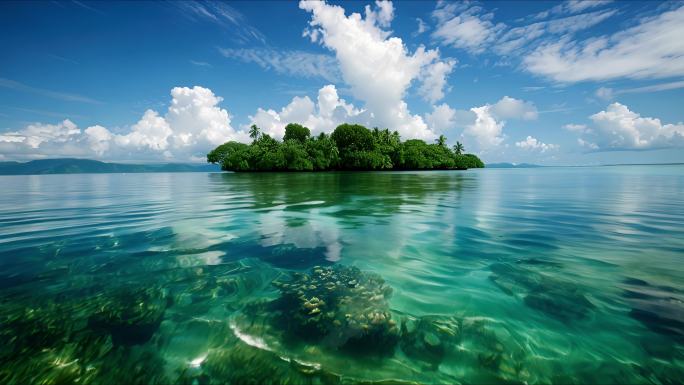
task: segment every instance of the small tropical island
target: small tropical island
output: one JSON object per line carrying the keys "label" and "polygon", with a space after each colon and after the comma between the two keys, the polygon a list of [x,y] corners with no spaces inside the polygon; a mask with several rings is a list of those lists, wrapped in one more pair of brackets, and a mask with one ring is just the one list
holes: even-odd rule
{"label": "small tropical island", "polygon": [[344,170],[447,170],[451,169],[464,170],[471,168],[483,168],[484,164],[476,155],[463,153],[465,147],[458,141],[451,150],[446,144],[447,139],[443,134],[431,145],[422,140],[413,139],[402,142],[399,133],[377,128],[371,130],[359,124],[341,124],[331,134],[321,133],[313,138],[309,128],[296,123],[291,123],[286,126],[283,141],[279,141],[264,133],[255,125],[251,126],[249,133],[254,142],[248,144],[232,141],[220,145],[207,155],[207,163],[221,164],[221,169],[225,171],[247,172],[252,171],[321,171]]}

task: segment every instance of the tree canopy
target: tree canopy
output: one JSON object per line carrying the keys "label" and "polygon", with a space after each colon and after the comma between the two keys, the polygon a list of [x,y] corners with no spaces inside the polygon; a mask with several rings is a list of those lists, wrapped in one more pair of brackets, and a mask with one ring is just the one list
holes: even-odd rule
{"label": "tree canopy", "polygon": [[285,141],[292,140],[296,140],[303,143],[310,137],[310,131],[308,128],[296,123],[289,123],[285,128],[285,132],[283,140]]}
{"label": "tree canopy", "polygon": [[337,170],[414,170],[483,168],[485,164],[474,154],[463,154],[464,148],[459,142],[450,150],[446,144],[447,139],[442,134],[433,145],[417,139],[401,141],[398,132],[375,128],[371,130],[359,124],[341,124],[329,135],[322,133],[312,138],[308,128],[297,123],[291,123],[286,126],[282,142],[262,133],[259,128],[253,125],[249,130],[253,141],[251,145],[235,142],[224,143],[207,154],[207,162],[212,163],[220,163],[223,170],[232,171],[314,171]]}

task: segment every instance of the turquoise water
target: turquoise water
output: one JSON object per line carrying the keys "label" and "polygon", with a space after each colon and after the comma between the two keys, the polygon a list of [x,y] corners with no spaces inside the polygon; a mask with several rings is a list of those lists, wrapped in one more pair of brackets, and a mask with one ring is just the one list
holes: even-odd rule
{"label": "turquoise water", "polygon": [[384,381],[431,383],[678,383],[684,380],[684,166],[618,166],[604,167],[377,173],[255,174],[208,173],[2,176],[0,200],[0,383],[368,383]]}

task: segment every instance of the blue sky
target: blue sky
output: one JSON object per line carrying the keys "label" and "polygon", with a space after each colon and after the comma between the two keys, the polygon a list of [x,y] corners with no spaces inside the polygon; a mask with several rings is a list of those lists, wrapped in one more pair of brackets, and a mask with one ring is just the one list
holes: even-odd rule
{"label": "blue sky", "polygon": [[489,163],[502,161],[576,165],[608,163],[684,162],[684,3],[578,1],[558,2],[308,2],[63,2],[3,2],[0,6],[0,42],[3,52],[0,62],[0,161],[69,156],[120,161],[201,161],[208,150],[227,140],[248,141],[245,130],[253,122],[275,137],[281,137],[286,123],[301,122],[316,132],[328,132],[344,121],[399,130],[403,138],[420,138],[430,141],[442,133],[453,143],[458,140]]}

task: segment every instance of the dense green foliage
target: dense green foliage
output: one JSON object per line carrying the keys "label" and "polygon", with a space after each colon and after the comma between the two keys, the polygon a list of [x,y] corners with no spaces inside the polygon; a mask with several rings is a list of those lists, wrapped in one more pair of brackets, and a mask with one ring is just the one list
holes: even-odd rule
{"label": "dense green foliage", "polygon": [[285,134],[283,140],[286,141],[290,140],[294,140],[304,143],[310,136],[310,131],[308,128],[296,123],[289,123],[285,128]]}
{"label": "dense green foliage", "polygon": [[385,170],[452,169],[483,168],[484,164],[477,156],[470,154],[463,154],[463,145],[458,142],[451,151],[446,144],[446,137],[440,135],[435,144],[429,144],[417,139],[401,142],[398,132],[391,132],[387,129],[381,130],[377,128],[370,130],[363,126],[355,124],[343,124],[337,127],[331,135],[321,134],[316,137],[311,137],[309,128],[292,123],[286,126],[283,141],[279,142],[268,135],[260,132],[259,128],[253,125],[249,132],[253,141],[251,145],[235,142],[228,142],[217,147],[207,155],[208,163],[220,163],[223,170],[234,171],[312,171],[335,170]]}

